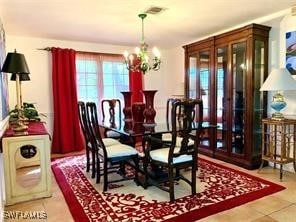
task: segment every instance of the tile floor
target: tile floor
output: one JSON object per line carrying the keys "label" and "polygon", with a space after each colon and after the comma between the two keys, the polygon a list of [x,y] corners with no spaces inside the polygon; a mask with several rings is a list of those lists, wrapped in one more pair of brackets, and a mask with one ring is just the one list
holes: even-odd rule
{"label": "tile floor", "polygon": [[[199,221],[206,222],[252,222],[296,222],[296,174],[288,172],[285,172],[281,183],[279,179],[279,170],[268,167],[263,168],[259,173],[257,170],[250,171],[218,160],[211,160],[240,170],[248,173],[280,184],[286,187],[286,189],[282,191],[231,209],[208,217]],[[68,222],[74,221],[68,209],[68,207],[53,175],[52,189],[53,193],[52,198],[47,198],[21,203],[11,206],[5,208],[6,211],[45,211],[47,214],[47,220],[31,220],[34,221],[42,221],[55,222],[59,221]],[[27,219],[22,220],[16,220],[19,221],[31,221]],[[6,221],[17,221],[15,220],[3,220]],[[203,156],[206,160],[208,157]]]}

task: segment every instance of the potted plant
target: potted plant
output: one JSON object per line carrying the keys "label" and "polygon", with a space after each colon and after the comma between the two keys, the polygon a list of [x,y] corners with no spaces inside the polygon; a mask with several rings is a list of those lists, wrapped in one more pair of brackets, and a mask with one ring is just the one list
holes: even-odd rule
{"label": "potted plant", "polygon": [[[39,114],[35,107],[33,103],[28,103],[24,102],[21,111],[21,118],[28,121],[39,121],[41,120],[39,116]],[[18,113],[17,109],[14,109],[9,112],[10,117],[9,120],[11,122],[15,122],[19,117],[18,118]]]}

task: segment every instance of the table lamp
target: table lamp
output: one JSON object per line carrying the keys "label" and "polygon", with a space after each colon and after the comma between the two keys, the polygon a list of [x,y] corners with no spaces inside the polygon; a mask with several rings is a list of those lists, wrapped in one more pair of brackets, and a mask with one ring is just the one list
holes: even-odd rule
{"label": "table lamp", "polygon": [[[22,81],[30,81],[30,79],[29,74],[21,74],[20,76],[19,74],[19,78],[20,84],[19,82],[20,86],[19,88],[20,92],[20,101],[21,107],[23,106],[22,95],[22,89],[21,84],[22,86]],[[13,73],[10,79],[12,81],[16,81],[16,78],[17,74]]]}
{"label": "table lamp", "polygon": [[276,112],[273,113],[271,118],[275,120],[283,120],[284,118],[283,114],[280,111],[284,108],[285,108],[287,104],[286,103],[283,96],[280,91],[292,90],[296,90],[296,82],[292,77],[290,73],[285,69],[287,68],[282,68],[278,69],[273,69],[271,73],[270,73],[260,89],[260,91],[275,91],[277,92],[273,95],[273,99],[270,105]]}
{"label": "table lamp", "polygon": [[21,105],[21,96],[20,83],[20,79],[23,79],[30,73],[25,59],[24,55],[16,52],[16,50],[13,52],[8,53],[3,65],[1,72],[10,73],[12,73],[12,81],[15,77],[16,83],[16,89],[17,105],[16,110],[17,108],[18,117],[15,123],[12,127],[13,131],[14,131],[14,135],[26,135],[27,133],[27,127],[23,122],[21,117],[22,113]]}

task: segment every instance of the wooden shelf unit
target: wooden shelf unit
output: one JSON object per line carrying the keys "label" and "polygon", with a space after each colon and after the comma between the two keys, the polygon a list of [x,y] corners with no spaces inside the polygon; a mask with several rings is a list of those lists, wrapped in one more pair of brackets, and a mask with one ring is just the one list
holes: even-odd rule
{"label": "wooden shelf unit", "polygon": [[274,162],[274,169],[277,163],[280,165],[280,179],[282,179],[283,169],[283,164],[293,163],[294,169],[296,173],[296,165],[295,158],[296,146],[295,142],[296,134],[296,120],[292,119],[274,120],[270,118],[262,119],[262,162],[260,167],[261,169],[265,161]]}

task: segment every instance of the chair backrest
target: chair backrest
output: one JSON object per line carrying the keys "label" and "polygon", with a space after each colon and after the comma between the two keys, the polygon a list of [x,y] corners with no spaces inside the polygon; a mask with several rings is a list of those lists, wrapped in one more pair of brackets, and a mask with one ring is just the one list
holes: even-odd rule
{"label": "chair backrest", "polygon": [[86,112],[85,103],[82,101],[78,101],[78,109],[80,125],[85,139],[86,145],[89,141],[89,129],[86,117]]}
{"label": "chair backrest", "polygon": [[105,156],[107,155],[106,150],[106,148],[103,142],[101,134],[99,128],[98,120],[97,109],[96,104],[93,102],[87,102],[86,105],[86,117],[91,133],[90,131],[91,138],[91,142],[96,149],[100,149],[100,147],[103,151]]}
{"label": "chair backrest", "polygon": [[[173,98],[169,98],[167,99],[166,110],[166,122],[169,123],[167,122],[171,121],[171,111],[173,103],[177,101],[181,101],[185,99]],[[177,114],[178,120],[182,119],[182,117],[183,113],[182,115],[183,110],[181,106],[179,106],[177,110]],[[194,109],[192,112],[193,119],[195,118],[195,114],[196,110]]]}
{"label": "chair backrest", "polygon": [[[102,117],[102,121],[105,121],[105,111],[106,107],[108,107],[109,115],[109,122],[113,125],[115,124],[116,116],[118,116],[118,121],[121,122],[121,101],[118,99],[102,99],[101,101]],[[107,105],[109,106],[106,106]]]}
{"label": "chair backrest", "polygon": [[[167,99],[166,108],[166,121],[167,123],[170,122],[171,118],[171,111],[173,103],[177,101],[181,101],[180,99],[174,98],[169,98]],[[178,112],[178,117],[180,117],[181,113],[181,107],[179,107]]]}
{"label": "chair backrest", "polygon": [[[190,99],[186,100],[180,100],[173,102],[171,112],[172,134],[172,142],[170,150],[169,159],[175,157],[185,154],[197,155],[197,147],[199,143],[199,139],[202,128],[203,107],[203,103],[201,99]],[[181,147],[179,152],[174,151],[176,146],[176,140],[178,132],[178,127],[182,127],[182,131],[180,133],[182,137]],[[196,132],[196,137],[193,146],[188,146],[189,142],[190,134],[193,129],[193,125]],[[197,110],[200,117],[196,123],[194,119],[195,114],[194,110]],[[178,118],[178,114],[180,107],[182,110],[182,119],[181,122]]]}

